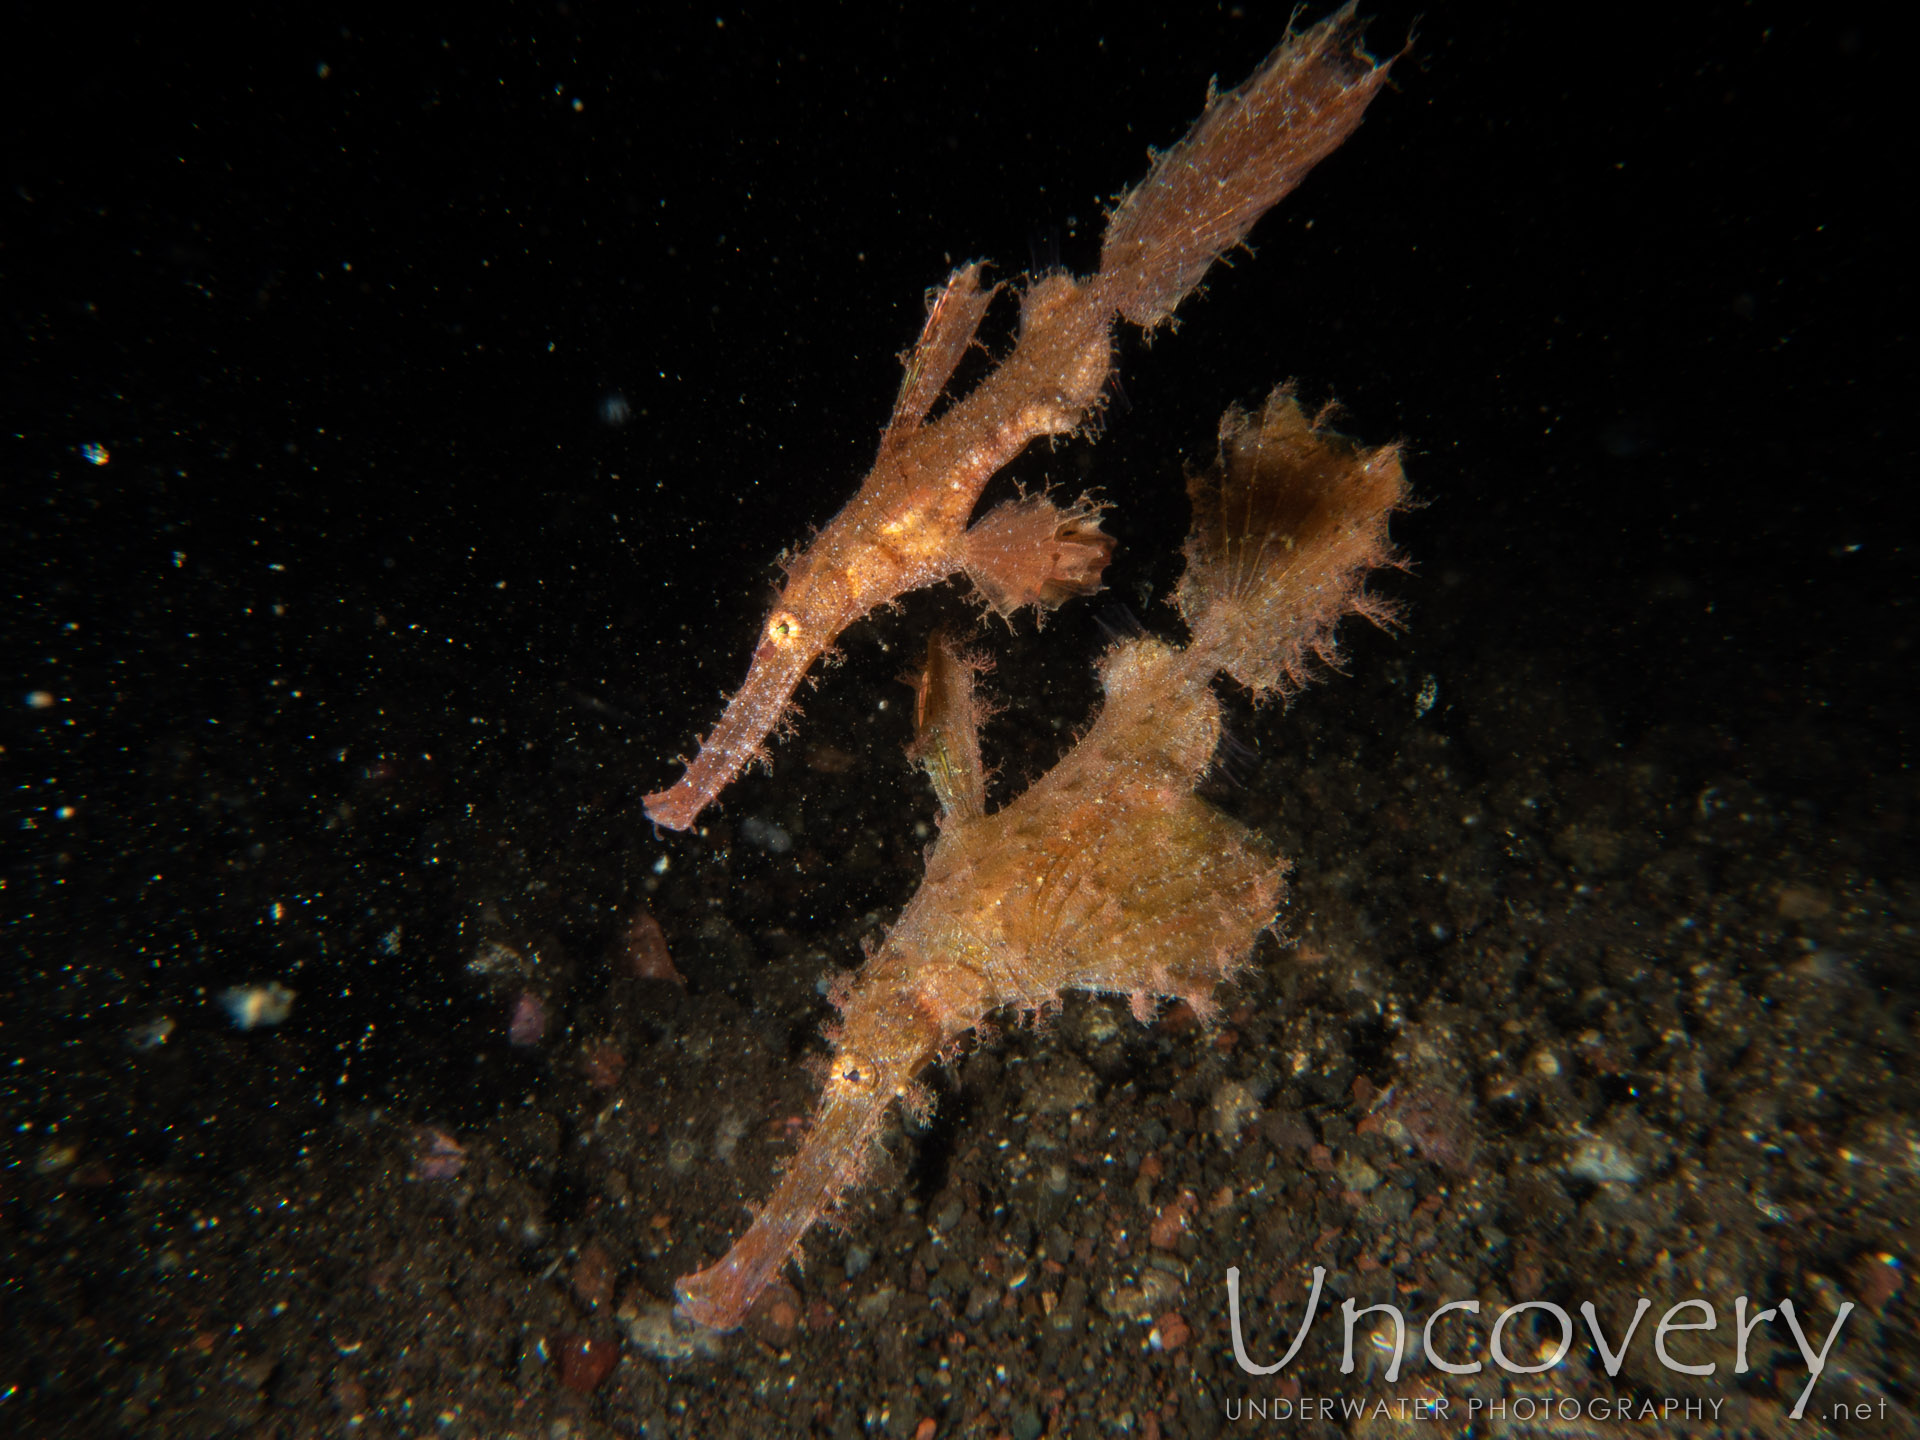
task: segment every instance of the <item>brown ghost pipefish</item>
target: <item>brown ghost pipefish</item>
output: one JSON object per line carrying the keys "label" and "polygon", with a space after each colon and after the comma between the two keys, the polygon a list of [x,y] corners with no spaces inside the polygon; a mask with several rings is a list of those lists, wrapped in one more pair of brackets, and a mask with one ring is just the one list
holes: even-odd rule
{"label": "brown ghost pipefish", "polygon": [[1028,605],[1052,606],[1097,589],[1114,542],[1099,529],[1099,507],[1084,499],[1062,510],[1043,495],[1004,502],[968,526],[985,484],[1036,438],[1073,433],[1098,406],[1114,367],[1111,332],[1116,316],[1149,331],[1166,322],[1217,259],[1243,241],[1255,222],[1352,133],[1388,72],[1358,50],[1359,28],[1352,4],[1281,44],[1240,89],[1211,94],[1203,114],[1181,142],[1155,159],[1146,178],[1124,197],[1108,219],[1098,273],[1084,281],[1059,273],[1034,280],[1024,291],[1014,348],[972,389],[931,422],[928,417],[978,330],[997,286],[983,287],[979,263],[956,270],[934,301],[919,340],[904,358],[905,376],[873,468],[852,500],[787,568],[782,591],[761,633],[746,680],[675,784],[645,798],[648,817],[667,828],[685,829],[749,762],[766,759],[764,741],[787,711],[799,681],[853,621],[902,595],[964,573],[992,609],[1005,617]]}
{"label": "brown ghost pipefish", "polygon": [[910,754],[928,770],[941,806],[940,830],[921,886],[882,945],[841,995],[823,1094],[809,1132],[747,1232],[720,1261],[676,1284],[680,1310],[697,1323],[731,1330],[816,1221],[862,1179],[890,1104],[926,1106],[918,1072],[955,1049],[996,1010],[1040,1011],[1070,989],[1126,994],[1143,1021],[1158,997],[1177,996],[1209,1016],[1214,988],[1247,960],[1259,933],[1276,921],[1286,868],[1253,833],[1193,795],[1219,740],[1220,715],[1211,679],[1223,671],[1262,697],[1298,690],[1315,659],[1332,660],[1335,626],[1348,613],[1387,622],[1390,609],[1362,588],[1368,571],[1393,560],[1386,523],[1406,495],[1397,449],[1364,450],[1308,422],[1287,390],[1277,391],[1257,421],[1231,410],[1222,422],[1220,460],[1188,482],[1195,513],[1177,604],[1192,636],[1185,650],[1146,636],[1117,643],[1102,660],[1104,703],[1094,723],[1057,766],[1001,811],[986,814],[972,661],[936,635],[919,688],[918,735]]}

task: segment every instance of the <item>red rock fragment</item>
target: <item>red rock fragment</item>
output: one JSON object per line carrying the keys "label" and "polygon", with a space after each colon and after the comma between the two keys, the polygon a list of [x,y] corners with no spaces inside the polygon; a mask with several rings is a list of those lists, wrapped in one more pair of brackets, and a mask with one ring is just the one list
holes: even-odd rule
{"label": "red rock fragment", "polygon": [[937,1431],[937,1422],[931,1417],[925,1417],[919,1421],[914,1432],[914,1440],[932,1440]]}
{"label": "red rock fragment", "polygon": [[1174,1352],[1185,1346],[1191,1338],[1191,1330],[1184,1318],[1176,1312],[1167,1312],[1158,1318],[1149,1336],[1149,1342],[1157,1351]]}
{"label": "red rock fragment", "polygon": [[616,944],[617,965],[635,978],[647,980],[665,980],[685,987],[685,979],[673,965],[661,926],[643,901],[636,908]]}
{"label": "red rock fragment", "polygon": [[544,1038],[550,1022],[550,1015],[543,999],[532,990],[524,990],[516,997],[509,1017],[508,1036],[510,1044],[517,1047],[529,1047],[538,1044]]}
{"label": "red rock fragment", "polygon": [[424,1127],[415,1135],[415,1175],[422,1180],[437,1181],[451,1180],[463,1172],[466,1156],[464,1148],[448,1134],[434,1127]]}
{"label": "red rock fragment", "polygon": [[1182,1190],[1174,1201],[1162,1208],[1150,1227],[1149,1242],[1154,1249],[1175,1250],[1181,1237],[1188,1232],[1190,1218],[1198,1206],[1197,1196],[1190,1190]]}
{"label": "red rock fragment", "polygon": [[599,1387],[611,1373],[619,1359],[619,1347],[616,1341],[575,1334],[560,1336],[556,1348],[559,1364],[561,1384],[567,1389],[583,1394],[590,1393]]}
{"label": "red rock fragment", "polygon": [[1470,1113],[1464,1098],[1459,1093],[1435,1086],[1412,1085],[1398,1088],[1385,1114],[1400,1125],[1405,1139],[1420,1157],[1457,1175],[1471,1172],[1477,1147]]}
{"label": "red rock fragment", "polygon": [[619,1082],[624,1072],[626,1061],[622,1048],[612,1039],[592,1041],[582,1051],[579,1064],[582,1072],[594,1089],[603,1092],[613,1089]]}
{"label": "red rock fragment", "polygon": [[1260,1123],[1260,1128],[1270,1145],[1279,1151],[1309,1150],[1315,1142],[1313,1134],[1296,1114],[1280,1110],[1268,1111]]}
{"label": "red rock fragment", "polygon": [[1850,1269],[1849,1276],[1861,1303],[1876,1315],[1884,1315],[1887,1307],[1903,1287],[1905,1279],[1896,1256],[1888,1253],[1861,1254]]}
{"label": "red rock fragment", "polygon": [[574,1294],[582,1304],[591,1308],[600,1308],[609,1304],[613,1294],[614,1266],[608,1253],[598,1242],[591,1242],[581,1250],[569,1277]]}
{"label": "red rock fragment", "polygon": [[775,1281],[769,1285],[752,1307],[746,1319],[747,1328],[756,1338],[770,1345],[784,1345],[791,1341],[802,1314],[800,1298],[792,1286],[782,1281]]}

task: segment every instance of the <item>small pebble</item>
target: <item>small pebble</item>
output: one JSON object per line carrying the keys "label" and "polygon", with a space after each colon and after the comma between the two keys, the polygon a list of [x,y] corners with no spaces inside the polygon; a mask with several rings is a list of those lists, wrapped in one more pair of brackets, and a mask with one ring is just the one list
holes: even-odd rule
{"label": "small pebble", "polygon": [[436,1128],[426,1127],[419,1134],[416,1141],[415,1173],[421,1180],[442,1181],[454,1179],[463,1171],[467,1152],[451,1136]]}
{"label": "small pebble", "polygon": [[1609,1140],[1589,1136],[1575,1146],[1565,1166],[1568,1174],[1597,1183],[1615,1182],[1630,1185],[1640,1179],[1640,1171],[1630,1155]]}
{"label": "small pebble", "polygon": [[1342,1155],[1333,1167],[1334,1174],[1345,1190],[1360,1194],[1367,1194],[1379,1185],[1381,1177],[1378,1171],[1359,1156],[1350,1153]]}
{"label": "small pebble", "polygon": [[627,1333],[628,1342],[636,1349],[662,1362],[707,1358],[723,1352],[723,1342],[716,1333],[703,1327],[676,1321],[670,1305],[662,1301],[646,1300],[642,1303],[624,1302],[618,1318]]}
{"label": "small pebble", "polygon": [[748,1331],[758,1339],[773,1346],[783,1346],[792,1339],[801,1318],[801,1306],[799,1296],[792,1286],[783,1281],[773,1281],[750,1308],[745,1324]]}
{"label": "small pebble", "polygon": [[1154,1249],[1171,1250],[1176,1248],[1182,1236],[1188,1233],[1190,1219],[1198,1205],[1197,1197],[1192,1190],[1183,1190],[1173,1202],[1163,1207],[1150,1226],[1149,1243]]}
{"label": "small pebble", "polygon": [[1191,1337],[1191,1329],[1178,1312],[1168,1312],[1160,1316],[1148,1338],[1149,1344],[1155,1351],[1170,1352],[1177,1351],[1186,1345]]}
{"label": "small pebble", "polygon": [[1242,1131],[1259,1120],[1262,1114],[1261,1106],[1250,1086],[1245,1081],[1229,1080],[1218,1085],[1211,1098],[1210,1126],[1222,1144],[1231,1145],[1236,1143]]}
{"label": "small pebble", "polygon": [[556,1346],[562,1386],[579,1393],[589,1393],[598,1388],[612,1372],[619,1358],[619,1347],[615,1341],[571,1334],[560,1336]]}
{"label": "small pebble", "polygon": [[789,832],[779,825],[758,816],[748,816],[741,821],[740,834],[747,842],[768,853],[782,855],[790,853],[793,848],[793,839]]}
{"label": "small pebble", "polygon": [[547,1007],[539,995],[529,990],[520,992],[514,1002],[508,1025],[509,1043],[517,1047],[528,1047],[538,1044],[545,1036],[550,1021]]}
{"label": "small pebble", "polygon": [[253,985],[229,988],[219,993],[218,1000],[227,1011],[235,1028],[245,1031],[260,1027],[277,1026],[289,1016],[297,993],[275,981],[264,985]]}
{"label": "small pebble", "polygon": [[685,987],[685,979],[673,964],[662,929],[645,902],[638,905],[616,944],[617,965],[635,978],[646,980],[663,980]]}

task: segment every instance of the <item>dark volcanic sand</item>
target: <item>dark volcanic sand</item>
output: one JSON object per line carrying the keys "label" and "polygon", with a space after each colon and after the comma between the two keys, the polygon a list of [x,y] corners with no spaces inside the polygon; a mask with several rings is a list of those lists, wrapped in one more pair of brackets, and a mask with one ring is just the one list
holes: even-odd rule
{"label": "dark volcanic sand", "polygon": [[[1099,204],[1191,119],[1210,72],[1236,81],[1279,35],[1285,11],[1124,31],[1114,14],[828,28],[729,12],[646,26],[546,11],[374,34],[335,18],[244,35],[33,30],[41,72],[7,211],[9,651],[9,953],[0,1041],[0,1430],[25,1436],[1212,1435],[1279,1424],[1235,1417],[1284,1397],[1506,1399],[1474,1434],[1916,1434],[1919,1205],[1912,563],[1895,520],[1913,471],[1907,277],[1863,166],[1911,173],[1876,127],[1879,23],[1706,7],[1670,33],[1432,14],[1367,124],[1150,351],[1132,337],[1101,435],[1024,458],[1016,478],[1102,490],[1123,548],[1104,596],[986,638],[1004,711],[986,734],[1001,800],[1049,766],[1092,712],[1102,625],[1172,632],[1183,461],[1208,459],[1219,411],[1291,375],[1368,441],[1403,436],[1421,509],[1401,518],[1403,633],[1347,628],[1347,665],[1284,710],[1229,701],[1233,739],[1205,793],[1295,861],[1289,910],[1211,1026],[1080,996],[931,1076],[939,1105],[736,1335],[688,1334],[666,1318],[672,1283],[735,1239],[809,1111],[826,973],[855,963],[914,891],[934,806],[902,756],[911,714],[897,676],[963,596],[927,593],[851,632],[789,741],[690,836],[656,836],[639,807],[743,671],[776,554],[853,493],[927,286],[966,256],[1090,265]],[[1566,1363],[1541,1375],[1402,1373],[1364,1335],[1343,1377],[1338,1304],[1394,1302],[1412,1318],[1477,1297],[1481,1319],[1442,1325],[1442,1353],[1478,1359],[1504,1305],[1551,1300],[1581,1326]],[[1794,1302],[1815,1343],[1855,1303],[1802,1422],[1786,1419],[1808,1372],[1782,1323],[1762,1325],[1734,1375],[1733,1301]],[[1321,1315],[1294,1365],[1263,1380],[1235,1367],[1227,1322],[1227,1267],[1239,1267],[1250,1358],[1277,1360],[1322,1266]],[[1628,1395],[1706,1406],[1707,1420],[1537,1420],[1518,1403]],[[1654,1300],[1616,1379],[1604,1375],[1577,1308],[1591,1300],[1616,1340],[1638,1296]],[[634,976],[627,927],[648,906],[686,985]],[[282,1023],[236,1029],[222,993],[276,984],[295,993]],[[1693,1377],[1657,1361],[1653,1326],[1697,1295],[1720,1328],[1668,1340]],[[1516,1358],[1550,1354],[1556,1326],[1538,1309],[1506,1328]],[[1381,1433],[1388,1419],[1290,1420],[1297,1434]]]}

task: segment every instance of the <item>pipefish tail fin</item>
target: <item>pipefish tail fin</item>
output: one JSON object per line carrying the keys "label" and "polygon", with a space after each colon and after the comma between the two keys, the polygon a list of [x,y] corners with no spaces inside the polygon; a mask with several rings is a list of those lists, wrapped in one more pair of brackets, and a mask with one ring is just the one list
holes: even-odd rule
{"label": "pipefish tail fin", "polygon": [[1311,681],[1314,660],[1330,666],[1338,660],[1335,631],[1343,617],[1357,613],[1385,626],[1394,620],[1393,606],[1363,588],[1368,572],[1398,560],[1388,535],[1388,517],[1409,500],[1398,446],[1363,448],[1304,415],[1290,386],[1274,390],[1257,418],[1231,408],[1221,421],[1219,455],[1211,467],[1188,478],[1194,524],[1185,548],[1187,567],[1174,598],[1194,638],[1189,652],[1228,673],[1260,699],[1276,694],[1286,698]]}

